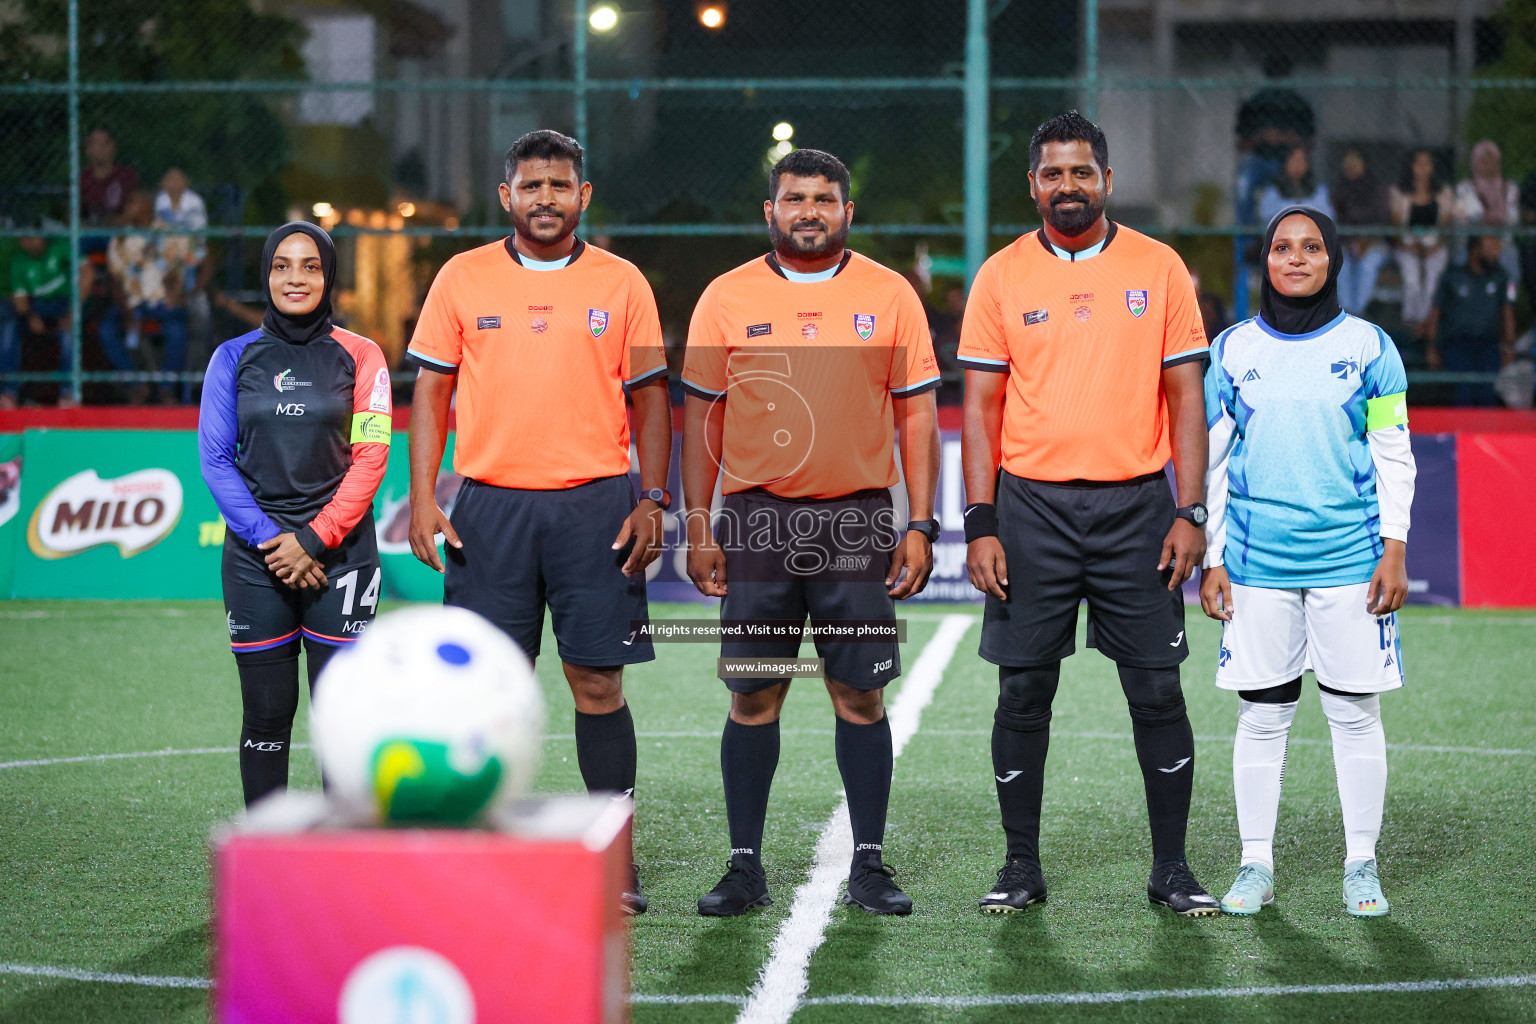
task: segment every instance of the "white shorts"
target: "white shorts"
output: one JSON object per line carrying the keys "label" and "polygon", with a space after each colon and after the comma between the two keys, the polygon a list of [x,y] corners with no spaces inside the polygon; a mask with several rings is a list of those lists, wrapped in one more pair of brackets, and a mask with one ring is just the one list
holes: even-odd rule
{"label": "white shorts", "polygon": [[1318,682],[1332,689],[1354,693],[1372,693],[1398,688],[1404,683],[1396,614],[1377,616],[1367,610],[1368,583],[1323,588],[1291,589],[1252,587],[1232,583],[1233,618],[1223,625],[1216,684],[1226,690],[1253,690],[1279,685],[1300,677],[1307,668],[1315,672]]}

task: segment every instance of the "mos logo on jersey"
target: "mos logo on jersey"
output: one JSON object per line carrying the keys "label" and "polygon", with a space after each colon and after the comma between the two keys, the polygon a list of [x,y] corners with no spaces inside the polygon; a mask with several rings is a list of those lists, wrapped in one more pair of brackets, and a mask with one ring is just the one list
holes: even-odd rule
{"label": "mos logo on jersey", "polygon": [[862,340],[868,341],[872,337],[875,326],[875,316],[867,314],[854,314],[854,324],[856,332]]}
{"label": "mos logo on jersey", "polygon": [[589,309],[589,330],[594,338],[599,338],[605,333],[609,320],[609,313],[603,310]]}
{"label": "mos logo on jersey", "polygon": [[183,488],[176,474],[161,467],[137,471],[114,479],[101,479],[94,469],[87,469],[63,480],[48,492],[31,515],[27,532],[29,548],[37,557],[50,560],[68,557],[102,544],[115,544],[125,559],[152,547],[172,531],[183,510]]}
{"label": "mos logo on jersey", "polygon": [[1145,290],[1127,290],[1125,294],[1126,306],[1133,317],[1139,318],[1146,312],[1149,293]]}

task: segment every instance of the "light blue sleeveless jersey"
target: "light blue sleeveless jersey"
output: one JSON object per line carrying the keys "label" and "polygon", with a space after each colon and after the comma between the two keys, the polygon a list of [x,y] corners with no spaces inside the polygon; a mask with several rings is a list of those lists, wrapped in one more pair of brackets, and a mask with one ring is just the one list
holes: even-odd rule
{"label": "light blue sleeveless jersey", "polygon": [[1368,322],[1343,313],[1321,329],[1304,335],[1283,335],[1255,317],[1225,330],[1211,346],[1212,360],[1205,379],[1205,408],[1213,446],[1224,446],[1231,430],[1236,434],[1228,465],[1229,498],[1224,563],[1232,580],[1243,585],[1278,588],[1325,587],[1368,582],[1382,553],[1374,466],[1366,435],[1368,425],[1405,422],[1406,375],[1399,353],[1385,332]]}

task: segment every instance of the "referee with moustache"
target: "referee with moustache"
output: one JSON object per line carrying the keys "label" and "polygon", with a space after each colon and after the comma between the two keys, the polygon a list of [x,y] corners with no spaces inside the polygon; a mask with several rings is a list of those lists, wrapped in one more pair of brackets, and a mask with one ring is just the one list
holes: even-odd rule
{"label": "referee with moustache", "polygon": [[[726,875],[697,904],[701,916],[735,916],[770,902],[760,850],[780,746],[779,717],[791,684],[783,675],[728,675],[730,659],[796,658],[806,617],[819,626],[881,623],[892,632],[871,642],[815,635],[835,716],[835,752],[847,799],[854,844],[845,902],[876,914],[908,915],[913,907],[881,856],[893,767],[892,735],[883,700],[884,687],[900,673],[894,603],[924,589],[939,525],[932,515],[939,459],[934,391],[941,381],[922,304],[904,277],[845,247],[853,212],[848,169],[832,154],[805,148],[784,156],[771,170],[764,213],[774,250],[715,279],[702,294],[691,321],[683,377],[685,403],[682,459],[687,518],[689,576],[704,595],[722,598],[721,626],[746,628],[769,623],[784,628],[782,638],[722,640],[722,678],[732,695],[722,739],[721,760],[731,851]],[[911,521],[897,524],[889,489],[900,481],[893,454],[899,437]],[[712,537],[710,509],[718,481],[725,496]]]}
{"label": "referee with moustache", "polygon": [[[1038,126],[1031,141],[1029,183],[1044,224],[992,256],[980,270],[967,301],[957,361],[966,368],[963,449],[968,576],[986,595],[980,657],[999,666],[1000,693],[991,739],[996,787],[1008,849],[995,886],[979,902],[983,912],[1014,912],[1047,897],[1038,841],[1052,704],[1063,658],[1073,653],[1079,601],[1088,600],[1090,643],[1115,661],[1132,720],[1134,743],[1144,779],[1153,851],[1148,898],[1182,915],[1206,916],[1219,910],[1186,865],[1185,842],[1194,767],[1193,737],[1182,694],[1178,667],[1188,654],[1181,587],[1204,557],[1206,434],[1201,376],[1209,352],[1190,276],[1177,254],[1164,244],[1111,222],[1103,212],[1113,185],[1105,136],[1098,126],[1071,110]],[[1177,501],[1163,473],[1171,455],[1175,471]]]}
{"label": "referee with moustache", "polygon": [[[654,296],[635,266],[574,235],[592,195],[577,140],[543,129],[523,136],[509,149],[499,195],[515,229],[511,237],[453,256],[433,281],[407,352],[419,369],[410,421],[411,508],[410,542],[417,559],[445,574],[445,603],[470,608],[504,629],[533,660],[539,655],[545,605],[550,609],[564,673],[574,698],[577,757],[588,791],[634,795],[637,756],[634,723],[622,689],[623,666],[655,658],[649,638],[634,639],[629,623],[648,619],[644,569],[661,551],[672,430],[664,351]],[[434,489],[456,390],[458,433],[453,467],[465,479],[450,520],[436,504]],[[626,394],[633,406],[642,495],[637,501],[628,477],[630,433]],[[635,869],[621,903],[628,915],[647,909]],[[446,568],[439,557],[436,534],[447,538]]]}

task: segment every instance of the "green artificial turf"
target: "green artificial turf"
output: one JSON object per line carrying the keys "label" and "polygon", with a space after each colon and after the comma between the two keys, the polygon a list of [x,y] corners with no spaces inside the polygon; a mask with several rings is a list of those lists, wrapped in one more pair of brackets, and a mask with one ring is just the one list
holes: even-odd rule
{"label": "green artificial turf", "polygon": [[[917,907],[910,919],[880,919],[839,906],[811,964],[808,997],[943,997],[1389,982],[1523,975],[1536,959],[1526,895],[1536,835],[1536,701],[1530,696],[1536,620],[1521,614],[1409,609],[1401,618],[1409,687],[1384,699],[1391,776],[1380,860],[1391,916],[1357,921],[1341,911],[1343,838],[1325,722],[1309,685],[1294,727],[1277,838],[1277,904],[1256,917],[1185,920],[1148,907],[1144,892],[1148,855],[1141,781],[1113,665],[1087,650],[1066,661],[1055,711],[1042,843],[1051,901],[1024,914],[990,918],[975,911],[1002,857],[988,746],[996,671],[975,658],[976,626],[964,639],[896,768],[886,852]],[[0,962],[144,975],[208,976],[207,838],[240,804],[235,754],[211,753],[0,768]],[[644,995],[747,995],[812,861],[819,831],[839,800],[828,700],[815,681],[799,682],[785,710],[783,748],[764,849],[775,906],[738,920],[701,920],[693,903],[722,873],[727,847],[718,765],[718,732],[727,704],[710,645],[666,644],[656,662],[631,669],[627,686],[641,739],[637,849],[652,910],[633,924],[633,990]],[[234,745],[239,723],[238,691],[219,604],[212,602],[3,602],[0,615],[0,761]],[[1019,1007],[805,1005],[796,1022],[1300,1020],[1383,1021],[1515,1021],[1536,1018],[1536,988],[1525,986],[1440,993],[1350,993]],[[1229,768],[1236,698],[1212,686],[1217,628],[1192,612],[1185,688],[1198,744],[1189,848],[1194,871],[1216,895],[1230,882],[1239,854]],[[0,1024],[77,1021],[174,1022],[207,1020],[207,992],[0,975]],[[539,668],[552,709],[538,791],[579,790],[568,698],[553,657]],[[635,1005],[636,1022],[731,1022],[735,1004]],[[910,668],[947,609],[920,607],[902,656]],[[311,755],[294,751],[294,785],[319,786]],[[655,616],[698,614],[694,608],[655,606]]]}

